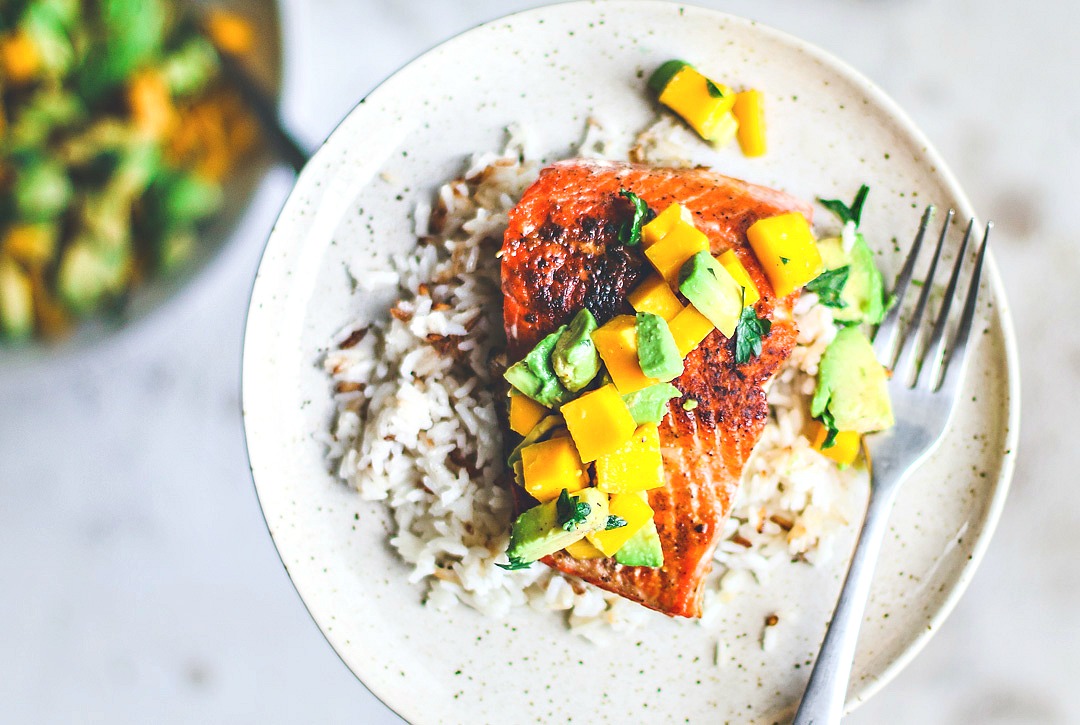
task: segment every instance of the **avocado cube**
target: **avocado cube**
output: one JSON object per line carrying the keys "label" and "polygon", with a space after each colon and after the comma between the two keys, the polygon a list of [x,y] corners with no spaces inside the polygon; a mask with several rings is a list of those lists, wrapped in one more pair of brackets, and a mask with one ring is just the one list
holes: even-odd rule
{"label": "avocado cube", "polygon": [[817,385],[811,404],[811,415],[818,418],[827,410],[831,415],[837,430],[868,433],[889,428],[894,424],[894,420],[885,371],[877,359],[870,342],[858,327],[847,327],[840,330],[826,349],[820,361]]}
{"label": "avocado cube", "polygon": [[615,554],[615,558],[618,563],[625,566],[661,567],[664,563],[663,551],[656,526],[654,521],[650,520],[633,535]]}
{"label": "avocado cube", "polygon": [[583,503],[589,507],[583,521],[571,524],[560,522],[558,499],[543,503],[522,513],[513,523],[507,555],[512,562],[531,562],[552,554],[582,539],[587,534],[604,528],[609,514],[607,495],[594,488],[587,488],[569,497],[574,504]]}
{"label": "avocado cube", "polygon": [[706,317],[722,334],[729,338],[733,336],[743,308],[743,288],[722,265],[718,262],[706,251],[695,253],[683,266],[679,275],[679,289],[702,315]]}
{"label": "avocado cube", "polygon": [[885,294],[883,278],[874,261],[873,254],[861,233],[856,233],[854,244],[845,252],[841,238],[823,239],[817,243],[825,269],[830,271],[848,266],[848,275],[839,296],[843,306],[832,311],[834,319],[842,322],[865,323],[875,325],[881,322],[885,311]]}
{"label": "avocado cube", "polygon": [[590,334],[598,329],[597,320],[587,308],[581,308],[556,341],[551,357],[551,364],[560,382],[569,392],[576,392],[587,386],[600,370],[600,358]]}
{"label": "avocado cube", "polygon": [[667,413],[669,401],[682,395],[680,390],[670,383],[658,383],[622,397],[637,425],[647,423],[660,424]]}
{"label": "avocado cube", "polygon": [[637,317],[637,348],[639,364],[643,373],[662,382],[669,382],[683,373],[683,358],[665,320],[655,314],[638,312]]}
{"label": "avocado cube", "polygon": [[504,378],[516,389],[546,407],[552,407],[570,399],[570,393],[563,387],[552,366],[551,356],[559,338],[567,328],[565,324],[544,338],[521,360],[510,366],[504,373]]}

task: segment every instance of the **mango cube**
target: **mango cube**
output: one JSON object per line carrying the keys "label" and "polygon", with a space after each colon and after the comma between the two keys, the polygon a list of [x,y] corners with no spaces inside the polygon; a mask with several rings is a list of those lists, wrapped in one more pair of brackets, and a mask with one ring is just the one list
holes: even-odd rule
{"label": "mango cube", "polygon": [[812,447],[842,466],[851,465],[859,455],[861,440],[859,433],[852,431],[840,431],[836,436],[834,445],[828,448],[821,449],[828,433],[827,427],[819,422],[815,422],[815,432]]}
{"label": "mango cube", "polygon": [[729,249],[715,259],[719,262],[745,291],[744,306],[753,306],[760,298],[759,291],[733,249]]}
{"label": "mango cube", "polygon": [[717,126],[724,115],[730,112],[735,102],[736,94],[728,87],[711,81],[693,67],[686,65],[670,79],[659,96],[659,102],[670,108],[679,115],[707,141],[715,138]]}
{"label": "mango cube", "polygon": [[702,342],[714,328],[713,324],[692,305],[687,305],[676,317],[669,322],[669,328],[675,340],[680,353],[684,358]]}
{"label": "mango cube", "polygon": [[738,122],[738,138],[743,154],[749,157],[756,157],[764,155],[766,151],[764,110],[764,96],[759,90],[748,90],[737,94],[732,111]]}
{"label": "mango cube", "polygon": [[563,405],[561,411],[581,461],[588,463],[623,446],[634,434],[636,427],[631,413],[614,385],[609,384],[587,393]]}
{"label": "mango cube", "polygon": [[721,147],[727,146],[736,136],[738,130],[739,124],[736,118],[732,112],[728,111],[721,116],[716,122],[712,132],[712,136],[708,139],[714,146]]}
{"label": "mango cube", "polygon": [[589,483],[589,476],[571,438],[560,437],[548,440],[525,447],[520,454],[523,469],[524,487],[529,494],[541,502],[546,502],[556,499],[564,488],[573,493],[586,487]]}
{"label": "mango cube", "polygon": [[661,487],[665,482],[658,430],[657,424],[643,424],[636,429],[632,437],[620,448],[596,459],[596,485],[600,490],[610,494],[620,494],[648,490]]}
{"label": "mango cube", "polygon": [[586,534],[586,539],[607,556],[612,556],[640,529],[652,520],[654,512],[647,501],[637,493],[615,494],[609,500],[609,516],[616,516],[626,521],[626,526],[607,530],[603,529]]}
{"label": "mango cube", "polygon": [[785,297],[817,276],[822,269],[822,260],[808,222],[800,213],[792,212],[758,220],[747,231],[748,240],[772,285],[777,297]]}
{"label": "mango cube", "polygon": [[629,394],[660,382],[645,375],[641,370],[637,349],[636,317],[631,315],[621,315],[615,317],[592,333],[592,339],[601,358],[615,386],[621,394]]}
{"label": "mango cube", "polygon": [[601,558],[605,556],[604,552],[597,548],[590,542],[585,537],[565,547],[565,551],[574,558],[581,560]]}
{"label": "mango cube", "polygon": [[709,250],[710,246],[708,237],[691,224],[679,223],[674,226],[661,240],[650,246],[645,251],[646,256],[655,269],[673,288],[677,288],[679,283],[679,271],[684,263],[697,252]]}
{"label": "mango cube", "polygon": [[511,394],[509,408],[509,425],[512,431],[524,437],[549,412],[546,407],[515,390]]}
{"label": "mango cube", "polygon": [[693,225],[693,219],[688,209],[677,203],[672,203],[651,221],[642,227],[642,241],[645,249],[661,239],[676,225],[681,222]]}
{"label": "mango cube", "polygon": [[632,291],[628,296],[628,300],[637,312],[646,312],[654,314],[669,322],[684,308],[682,304],[664,279],[657,275],[650,275],[647,279]]}

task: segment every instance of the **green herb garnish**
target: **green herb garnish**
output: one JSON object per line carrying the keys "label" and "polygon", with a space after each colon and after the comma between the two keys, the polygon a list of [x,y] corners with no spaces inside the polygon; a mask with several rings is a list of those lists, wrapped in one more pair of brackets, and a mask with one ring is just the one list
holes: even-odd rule
{"label": "green herb garnish", "polygon": [[709,96],[716,98],[720,98],[724,97],[723,91],[712,81],[706,78],[706,83]]}
{"label": "green herb garnish", "polygon": [[577,496],[570,496],[567,489],[562,489],[556,504],[556,520],[564,531],[573,531],[577,526],[585,521],[591,512],[591,505],[585,502],[581,502]]}
{"label": "green herb garnish", "polygon": [[620,242],[628,246],[635,246],[641,242],[641,228],[657,215],[649,207],[646,202],[634,193],[626,189],[620,189],[619,194],[627,199],[633,204],[634,210],[633,218],[622,226],[617,234]]}
{"label": "green herb garnish", "polygon": [[844,223],[852,222],[857,228],[860,223],[863,206],[869,191],[869,187],[863,184],[857,193],[851,205],[849,206],[838,200],[828,200],[819,198],[818,201],[824,206],[835,214]]}
{"label": "green herb garnish", "polygon": [[790,259],[782,256],[780,258],[782,264],[787,265],[790,261]]}
{"label": "green herb garnish", "polygon": [[508,571],[514,571],[529,568],[533,562],[527,562],[515,557],[509,557],[509,563],[505,564],[495,563],[496,566]]}
{"label": "green herb garnish", "polygon": [[741,365],[749,361],[752,356],[760,356],[762,349],[762,338],[770,332],[772,322],[766,318],[758,318],[754,307],[745,305],[745,288],[743,294],[744,305],[735,332],[736,343],[735,356],[736,363]]}
{"label": "green herb garnish", "polygon": [[850,271],[850,266],[846,265],[835,269],[826,271],[805,285],[805,289],[818,295],[819,303],[825,306],[838,309],[845,308],[847,304],[841,297],[845,285],[848,279]]}
{"label": "green herb garnish", "polygon": [[610,530],[624,527],[628,525],[626,520],[616,515],[609,515],[605,525],[605,530]]}
{"label": "green herb garnish", "polygon": [[821,446],[821,451],[833,447],[836,443],[836,438],[839,432],[835,424],[835,419],[827,407],[822,412],[820,417],[821,421],[825,426],[827,430],[827,434]]}

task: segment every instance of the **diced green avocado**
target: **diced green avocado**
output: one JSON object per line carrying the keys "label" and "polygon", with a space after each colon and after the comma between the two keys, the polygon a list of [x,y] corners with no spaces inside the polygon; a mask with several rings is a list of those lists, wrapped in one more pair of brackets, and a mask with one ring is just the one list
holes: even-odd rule
{"label": "diced green avocado", "polygon": [[642,371],[646,376],[665,382],[675,379],[683,373],[683,358],[665,320],[660,316],[646,312],[638,312],[636,317],[637,351],[639,363]]}
{"label": "diced green avocado", "polygon": [[832,416],[836,430],[868,433],[892,427],[894,421],[884,368],[877,360],[870,342],[858,327],[848,327],[838,331],[837,336],[826,349],[819,364],[817,387],[811,402],[811,414],[817,418],[827,410]]}
{"label": "diced green avocado", "polygon": [[54,160],[39,157],[27,163],[19,168],[13,187],[14,199],[17,213],[24,221],[39,222],[49,221],[57,217],[66,209],[73,194],[73,187],[63,166]]}
{"label": "diced green avocado", "polygon": [[508,368],[503,377],[517,390],[536,401],[548,407],[553,407],[569,400],[571,395],[560,382],[552,366],[551,356],[558,339],[567,328],[565,324],[541,340],[524,358]]}
{"label": "diced green avocado", "polygon": [[600,357],[590,335],[598,328],[596,319],[587,308],[582,308],[574,317],[556,342],[551,357],[551,364],[560,382],[569,392],[576,392],[587,386],[600,370]]}
{"label": "diced green avocado", "polygon": [[615,554],[615,558],[618,563],[627,566],[661,567],[664,563],[663,552],[657,529],[654,521],[650,520],[629,539],[623,545]]}
{"label": "diced green avocado", "polygon": [[519,444],[513,450],[508,459],[508,465],[512,467],[521,460],[521,450],[530,445],[546,440],[559,428],[565,425],[564,419],[559,415],[548,415],[542,419],[530,430]]}
{"label": "diced green avocado", "polygon": [[95,245],[90,239],[82,238],[76,240],[66,248],[61,259],[57,277],[57,284],[60,297],[73,312],[85,314],[94,310],[108,295],[119,293],[124,287],[129,258],[124,251],[107,251]]}
{"label": "diced green avocado", "polygon": [[708,251],[701,251],[690,258],[680,269],[679,280],[679,290],[694,306],[703,315],[723,334],[729,338],[733,336],[742,312],[743,288],[720,263],[714,259]]}
{"label": "diced green avocado", "polygon": [[877,324],[881,322],[885,311],[885,294],[883,278],[874,261],[873,254],[861,233],[856,233],[854,243],[850,251],[845,252],[841,238],[823,239],[817,243],[825,268],[831,271],[845,266],[849,268],[847,280],[840,295],[844,306],[833,311],[834,319],[843,322]]}
{"label": "diced green avocado", "polygon": [[668,402],[672,399],[680,397],[683,393],[671,383],[658,383],[622,397],[633,417],[636,425],[648,423],[660,424],[668,411]]}
{"label": "diced green avocado", "polygon": [[689,64],[684,61],[675,59],[667,61],[657,68],[650,77],[647,83],[649,88],[658,95],[662,93],[664,89],[673,77],[681,70]]}
{"label": "diced green avocado", "polygon": [[587,488],[569,495],[572,506],[587,505],[588,510],[580,521],[567,520],[566,511],[560,517],[560,499],[541,504],[522,513],[513,524],[507,554],[511,562],[531,562],[554,553],[583,538],[585,534],[603,529],[606,524],[608,515],[608,496],[595,488]]}
{"label": "diced green avocado", "polygon": [[0,256],[0,338],[7,340],[24,340],[32,335],[34,323],[34,310],[31,283],[27,275],[16,262]]}

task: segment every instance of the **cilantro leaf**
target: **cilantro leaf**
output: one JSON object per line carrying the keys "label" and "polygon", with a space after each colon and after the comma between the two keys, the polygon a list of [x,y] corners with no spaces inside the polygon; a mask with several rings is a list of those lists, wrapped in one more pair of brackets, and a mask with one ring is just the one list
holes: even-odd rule
{"label": "cilantro leaf", "polygon": [[[766,318],[759,318],[753,307],[744,305],[735,332],[736,345],[735,354],[735,360],[737,364],[744,364],[749,361],[752,356],[760,356],[762,349],[762,337],[768,334],[771,328],[771,321]],[[743,297],[745,301],[745,289]]]}
{"label": "cilantro leaf", "polygon": [[573,531],[577,526],[585,521],[591,512],[591,505],[585,502],[581,502],[577,496],[569,496],[568,489],[563,488],[556,503],[556,520],[564,531]]}
{"label": "cilantro leaf", "polygon": [[635,246],[641,242],[641,230],[643,226],[653,219],[656,215],[646,202],[634,193],[626,189],[620,189],[619,194],[630,201],[634,208],[634,214],[632,220],[628,221],[619,229],[618,236],[619,241],[628,246]]}
{"label": "cilantro leaf", "polygon": [[827,407],[822,412],[820,418],[822,423],[826,426],[827,434],[821,446],[821,451],[833,447],[836,443],[836,438],[839,432],[835,424],[835,419]]}
{"label": "cilantro leaf", "polygon": [[862,211],[869,189],[868,185],[862,184],[850,207],[839,200],[828,200],[820,198],[818,200],[821,204],[834,213],[844,223],[852,222],[857,228],[860,224]]}
{"label": "cilantro leaf", "polygon": [[805,285],[807,290],[818,295],[819,303],[825,306],[840,309],[846,307],[848,303],[841,299],[841,295],[850,273],[850,266],[846,265],[836,269],[826,271]]}
{"label": "cilantro leaf", "polygon": [[628,525],[626,520],[621,517],[614,515],[609,515],[605,525],[605,530],[610,530],[624,527]]}
{"label": "cilantro leaf", "polygon": [[533,562],[526,562],[516,557],[509,557],[509,563],[505,564],[495,563],[496,566],[508,571],[514,571],[529,568]]}
{"label": "cilantro leaf", "polygon": [[724,92],[712,81],[706,78],[706,83],[709,96],[716,98],[720,98],[724,97]]}

